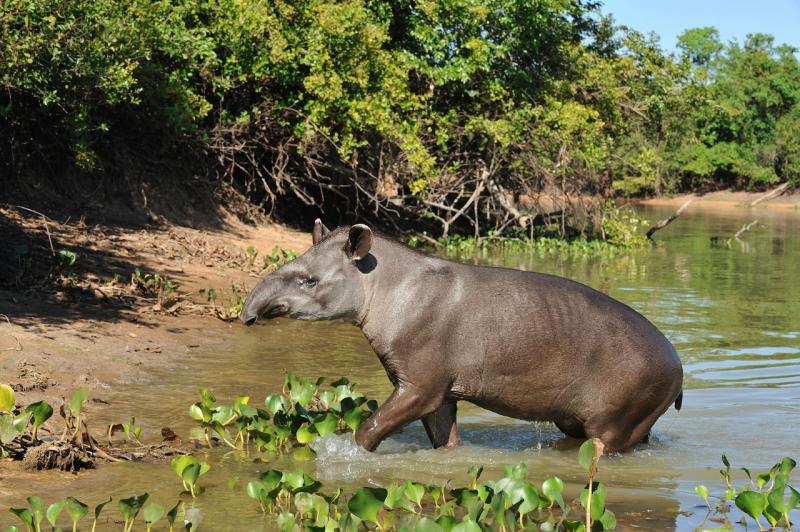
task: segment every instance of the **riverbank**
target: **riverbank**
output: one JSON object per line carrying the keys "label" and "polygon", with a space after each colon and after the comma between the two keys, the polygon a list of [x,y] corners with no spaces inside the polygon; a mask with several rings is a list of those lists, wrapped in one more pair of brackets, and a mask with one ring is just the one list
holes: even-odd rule
{"label": "riverbank", "polygon": [[[89,417],[110,405],[103,395],[146,378],[148,366],[171,367],[173,354],[222,344],[239,323],[219,318],[260,279],[259,271],[275,246],[300,253],[311,244],[310,235],[276,223],[252,228],[227,215],[218,229],[195,229],[167,223],[143,227],[115,224],[91,225],[80,219],[63,218],[46,213],[37,214],[17,208],[0,208],[0,247],[8,253],[0,284],[0,381],[14,387],[20,406],[44,399],[57,407],[75,388],[84,387],[90,390]],[[74,253],[75,263],[56,275],[48,270],[52,254],[63,251]],[[156,273],[162,287],[153,285]]]}

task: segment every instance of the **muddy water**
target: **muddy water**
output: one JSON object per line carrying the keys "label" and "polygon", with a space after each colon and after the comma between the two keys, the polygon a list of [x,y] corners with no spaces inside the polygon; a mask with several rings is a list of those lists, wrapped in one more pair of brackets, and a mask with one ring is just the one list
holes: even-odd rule
{"label": "muddy water", "polygon": [[[761,472],[786,455],[800,456],[800,214],[696,209],[656,235],[662,245],[652,251],[591,259],[515,254],[459,258],[463,260],[553,273],[579,280],[614,296],[648,316],[672,340],[684,361],[686,376],[683,411],[670,411],[656,424],[651,443],[629,454],[605,459],[600,476],[609,486],[609,507],[616,511],[622,528],[652,530],[692,529],[704,523],[705,514],[693,489],[698,481],[708,485],[713,494],[724,491],[718,473],[721,452],[726,452],[735,467],[746,466]],[[391,391],[381,366],[356,328],[342,323],[304,323],[280,319],[250,329],[231,327],[229,341],[215,351],[181,355],[181,368],[175,371],[152,370],[152,382],[116,390],[110,396],[116,405],[113,422],[135,414],[145,433],[155,436],[163,425],[186,435],[192,426],[185,412],[201,386],[209,387],[221,401],[245,393],[258,400],[280,388],[286,370],[305,376],[350,377],[366,395],[382,399]],[[497,479],[504,463],[526,462],[532,480],[556,473],[567,481],[567,494],[574,497],[583,478],[576,463],[577,443],[563,437],[552,425],[515,421],[463,404],[459,417],[463,447],[455,450],[429,450],[422,426],[414,423],[384,443],[374,455],[359,451],[348,437],[329,438],[317,446],[318,460],[304,465],[311,475],[337,485],[382,484],[409,478],[422,481],[462,480],[469,464],[486,464],[485,476]],[[165,464],[118,464],[76,476],[52,473],[0,480],[0,507],[22,504],[24,497],[37,492],[50,501],[68,493],[94,504],[109,494],[117,498],[147,491],[166,507],[176,500],[181,483]],[[212,468],[203,483],[209,490],[193,504],[202,511],[205,530],[268,530],[272,528],[243,493],[243,485],[267,465],[218,449],[208,455]],[[763,225],[745,235],[741,242],[724,240],[756,216]],[[645,209],[642,213],[652,221],[669,213],[670,209]],[[0,511],[0,525],[10,524],[11,515]],[[242,481],[233,491],[227,487],[229,478]],[[289,458],[271,467],[295,467]]]}

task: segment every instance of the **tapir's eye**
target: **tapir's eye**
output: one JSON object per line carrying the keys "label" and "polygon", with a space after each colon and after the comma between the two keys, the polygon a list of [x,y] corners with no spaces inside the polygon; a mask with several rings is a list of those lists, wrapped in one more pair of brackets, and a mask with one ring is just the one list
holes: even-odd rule
{"label": "tapir's eye", "polygon": [[317,283],[317,279],[310,277],[300,278],[300,283],[302,287],[309,288],[313,288]]}

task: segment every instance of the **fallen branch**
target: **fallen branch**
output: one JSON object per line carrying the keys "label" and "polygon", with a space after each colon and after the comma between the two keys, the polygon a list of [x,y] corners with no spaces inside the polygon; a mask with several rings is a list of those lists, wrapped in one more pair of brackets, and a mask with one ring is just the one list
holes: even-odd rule
{"label": "fallen branch", "polygon": [[[0,349],[0,351],[22,351],[23,347],[21,343],[17,337],[13,335],[8,335],[16,341],[18,347],[12,347],[8,348]],[[9,326],[11,326],[11,323],[7,315],[1,313],[0,316],[6,321]]]}
{"label": "fallen branch", "polygon": [[740,236],[747,231],[748,231],[759,223],[758,220],[754,220],[748,224],[745,224],[735,233],[734,238],[738,240],[739,240]]}
{"label": "fallen branch", "polygon": [[780,185],[771,191],[761,196],[748,205],[752,208],[762,202],[767,201],[779,196],[785,192],[788,188],[790,183],[787,182]]}
{"label": "fallen branch", "polygon": [[671,223],[681,215],[686,208],[693,202],[695,198],[691,197],[669,217],[660,221],[653,226],[647,231],[646,235],[648,239],[652,241],[653,239],[652,237],[655,232],[662,229]]}
{"label": "fallen branch", "polygon": [[505,190],[492,179],[488,179],[487,187],[495,201],[513,218],[522,229],[527,229],[530,220],[530,216],[522,214],[507,197]]}

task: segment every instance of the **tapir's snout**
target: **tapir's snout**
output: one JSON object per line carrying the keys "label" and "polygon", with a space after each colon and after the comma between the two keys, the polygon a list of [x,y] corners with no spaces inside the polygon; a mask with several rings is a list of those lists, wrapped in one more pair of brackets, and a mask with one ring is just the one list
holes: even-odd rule
{"label": "tapir's snout", "polygon": [[247,326],[253,325],[260,317],[271,318],[285,315],[289,312],[289,308],[277,292],[280,288],[280,282],[267,276],[248,295],[243,306],[240,316],[240,320]]}

